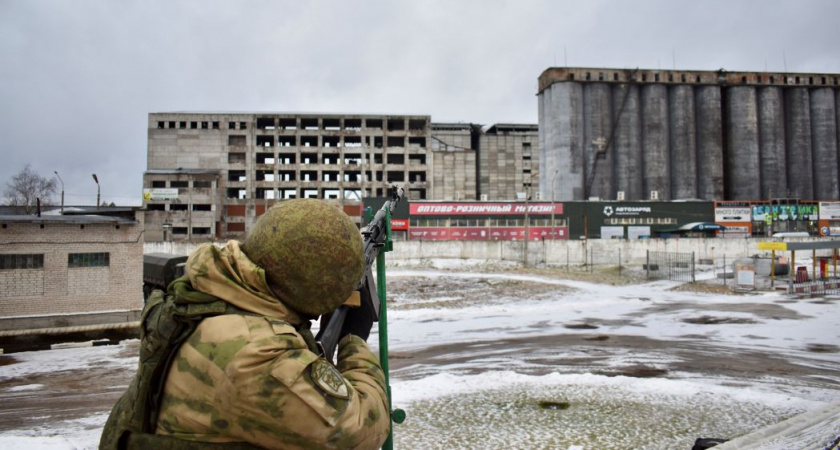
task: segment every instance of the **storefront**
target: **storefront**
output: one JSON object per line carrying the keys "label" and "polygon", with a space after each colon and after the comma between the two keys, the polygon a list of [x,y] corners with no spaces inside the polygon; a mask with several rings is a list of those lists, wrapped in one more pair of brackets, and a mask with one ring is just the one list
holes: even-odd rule
{"label": "storefront", "polygon": [[686,224],[698,222],[711,222],[714,217],[714,203],[703,201],[669,202],[650,202],[646,201],[630,202],[566,202],[566,215],[569,219],[570,239],[641,239],[655,237],[671,237],[669,230],[677,229]]}
{"label": "storefront", "polygon": [[531,241],[568,239],[568,226],[563,203],[525,202],[415,202],[409,205],[410,215],[408,237],[412,240],[473,240],[496,241],[522,241],[528,237]]}

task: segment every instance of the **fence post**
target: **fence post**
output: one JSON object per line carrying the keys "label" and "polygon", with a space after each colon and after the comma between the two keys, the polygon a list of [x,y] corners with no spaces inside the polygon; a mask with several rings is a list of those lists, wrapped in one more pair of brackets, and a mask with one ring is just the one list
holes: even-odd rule
{"label": "fence post", "polygon": [[691,283],[693,283],[696,281],[695,274],[695,252],[691,252]]}
{"label": "fence post", "polygon": [[594,258],[594,248],[590,248],[589,251],[589,262],[590,260],[589,268],[589,272],[592,273],[593,272]]}
{"label": "fence post", "polygon": [[618,266],[619,270],[618,271],[619,277],[621,276],[622,268],[621,252],[621,248],[619,248],[618,251]]}
{"label": "fence post", "polygon": [[646,250],[646,279],[650,279],[650,250]]}
{"label": "fence post", "polygon": [[723,279],[723,284],[726,285],[727,269],[726,257],[724,253],[723,260],[723,276],[722,281]]}

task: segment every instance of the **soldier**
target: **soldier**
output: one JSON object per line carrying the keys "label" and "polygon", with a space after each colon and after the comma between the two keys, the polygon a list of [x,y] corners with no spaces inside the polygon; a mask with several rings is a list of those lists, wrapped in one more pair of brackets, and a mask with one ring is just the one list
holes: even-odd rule
{"label": "soldier", "polygon": [[204,318],[178,349],[162,389],[155,434],[115,432],[114,418],[131,408],[124,398],[116,405],[103,432],[102,447],[118,440],[118,447],[157,448],[263,447],[270,448],[379,448],[389,433],[388,408],[383,370],[366,343],[373,322],[371,312],[358,307],[349,311],[341,334],[336,367],[318,355],[309,326],[311,320],[337,309],[350,295],[362,278],[364,267],[361,235],[351,220],[335,207],[320,200],[285,200],[272,208],[258,220],[243,244],[231,240],[222,250],[210,244],[201,245],[188,259],[185,276],[170,284],[169,293],[191,303],[206,304],[208,300],[224,300],[226,313]]}

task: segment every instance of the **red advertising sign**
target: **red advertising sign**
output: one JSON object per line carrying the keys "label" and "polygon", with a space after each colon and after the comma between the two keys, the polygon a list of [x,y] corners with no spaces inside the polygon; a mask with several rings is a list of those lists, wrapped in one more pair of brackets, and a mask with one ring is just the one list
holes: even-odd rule
{"label": "red advertising sign", "polygon": [[404,231],[409,229],[409,220],[405,219],[396,219],[392,218],[391,221],[391,229],[395,231]]}
{"label": "red advertising sign", "polygon": [[[464,240],[501,241],[524,241],[526,231],[525,227],[414,227],[409,232],[409,238],[413,240]],[[548,240],[552,239],[551,227],[529,227],[528,232],[532,241]],[[568,239],[568,227],[555,227],[553,238],[558,240],[563,239]]]}
{"label": "red advertising sign", "polygon": [[424,203],[414,202],[410,204],[410,215],[444,215],[448,216],[455,215],[524,215],[526,212],[526,205],[529,214],[538,215],[549,215],[553,213],[557,215],[563,215],[563,203],[488,203],[484,202],[478,203]]}

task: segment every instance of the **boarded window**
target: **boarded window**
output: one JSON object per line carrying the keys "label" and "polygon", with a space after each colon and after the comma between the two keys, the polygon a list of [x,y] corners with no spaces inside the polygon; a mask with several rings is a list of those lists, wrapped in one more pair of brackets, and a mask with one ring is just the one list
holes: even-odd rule
{"label": "boarded window", "polygon": [[228,138],[228,145],[231,146],[245,146],[246,144],[246,136],[242,135],[230,135]]}
{"label": "boarded window", "polygon": [[227,223],[227,231],[230,232],[244,232],[245,230],[245,225],[244,221],[239,223]]}
{"label": "boarded window", "polygon": [[100,252],[98,253],[70,253],[68,256],[68,267],[71,268],[100,267],[109,267],[109,253],[105,252]]}

